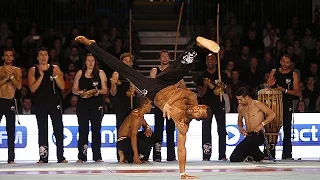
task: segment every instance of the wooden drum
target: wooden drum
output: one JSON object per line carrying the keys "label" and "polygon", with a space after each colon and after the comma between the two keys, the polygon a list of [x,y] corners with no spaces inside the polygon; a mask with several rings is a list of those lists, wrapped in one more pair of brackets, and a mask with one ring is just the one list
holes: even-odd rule
{"label": "wooden drum", "polygon": [[276,145],[278,141],[279,132],[283,124],[283,111],[282,92],[279,90],[272,88],[265,88],[267,89],[262,89],[258,91],[258,101],[263,102],[263,103],[274,111],[276,115],[275,119],[265,126],[265,129],[266,135],[270,144],[272,144]]}

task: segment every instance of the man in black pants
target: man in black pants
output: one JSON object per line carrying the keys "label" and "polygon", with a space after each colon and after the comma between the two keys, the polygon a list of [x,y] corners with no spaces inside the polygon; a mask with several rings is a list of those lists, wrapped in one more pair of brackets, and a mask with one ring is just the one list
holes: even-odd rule
{"label": "man in black pants", "polygon": [[[214,89],[212,89],[207,85],[211,82],[215,83],[213,82],[219,80],[218,72],[216,67],[217,63],[215,55],[210,53],[206,57],[206,62],[207,68],[205,72],[200,76],[199,76],[197,89],[202,99],[201,103],[207,105],[211,108],[216,120],[219,139],[219,155],[218,160],[227,160],[226,155],[226,134],[227,136],[226,129],[226,122],[225,103],[223,97],[221,102],[220,100],[220,96],[214,94]],[[202,121],[202,135],[203,161],[210,161],[212,150],[212,136],[211,131],[212,123],[212,119],[206,121]],[[228,79],[227,75],[223,72],[221,72],[221,81],[226,84],[228,84]]]}
{"label": "man in black pants", "polygon": [[83,36],[78,36],[75,40],[85,45],[87,50],[88,50],[113,69],[119,73],[123,77],[127,79],[138,89],[139,89],[140,93],[148,98],[152,101],[157,93],[161,90],[171,85],[177,84],[184,76],[188,75],[191,70],[192,69],[197,56],[196,49],[196,45],[207,49],[213,52],[217,52],[221,49],[215,42],[201,37],[191,38],[185,50],[178,59],[174,61],[171,65],[153,79],[149,79],[139,72],[127,65],[117,59],[103,49],[98,46],[93,40],[89,40]]}
{"label": "man in black pants", "polygon": [[[281,68],[277,69],[273,69],[270,74],[269,79],[266,86],[276,88],[281,91],[282,91],[283,95],[282,99],[283,101],[283,131],[284,135],[283,144],[283,150],[282,159],[292,160],[292,142],[291,144],[292,119],[293,103],[292,101],[294,96],[298,96],[299,82],[298,76],[295,72],[290,69],[291,57],[286,55],[281,58],[280,62]],[[275,143],[271,148],[273,157],[275,158]]]}
{"label": "man in black pants", "polygon": [[96,162],[102,162],[101,147],[101,123],[104,115],[103,108],[103,97],[107,92],[107,79],[106,75],[103,70],[98,69],[98,61],[92,54],[88,53],[85,57],[82,70],[79,70],[75,76],[73,84],[72,92],[77,95],[80,95],[77,104],[76,112],[78,119],[79,138],[78,143],[78,158],[77,163],[82,163],[87,161],[88,138],[89,132],[89,122],[91,123],[92,141],[91,146],[93,154],[93,160]]}
{"label": "man in black pants", "polygon": [[3,66],[0,67],[0,122],[3,115],[5,115],[6,121],[6,128],[8,139],[7,143],[8,145],[8,158],[7,162],[10,164],[15,164],[14,160],[15,158],[14,146],[15,136],[15,127],[16,120],[15,116],[16,104],[16,99],[14,99],[15,95],[16,89],[20,90],[22,87],[22,76],[21,69],[12,65],[14,60],[14,50],[9,48],[2,51],[2,59],[4,62]]}
{"label": "man in black pants", "polygon": [[[151,108],[151,102],[148,98],[144,97],[139,97],[139,104],[138,108],[133,110],[124,121],[121,125],[118,132],[117,146],[120,160],[118,161],[121,163],[133,163],[140,164],[144,162],[148,161],[150,153],[152,146],[152,131],[150,127],[147,123],[143,118],[145,114],[150,112]],[[140,127],[144,127],[144,131],[139,131]]]}
{"label": "man in black pants", "polygon": [[[230,157],[230,162],[240,162],[255,161],[259,162],[264,159],[264,155],[258,147],[264,143],[264,126],[272,121],[275,117],[275,112],[273,111],[263,103],[259,101],[253,100],[250,96],[249,89],[242,87],[237,90],[236,95],[237,99],[239,103],[238,110],[238,127],[241,134],[246,137],[236,146]],[[243,117],[245,120],[246,128],[244,129]],[[266,118],[263,117],[266,115]]]}
{"label": "man in black pants", "polygon": [[48,52],[46,48],[40,48],[38,51],[37,60],[39,61],[39,65],[37,65],[29,69],[28,76],[29,87],[34,96],[35,114],[37,119],[38,129],[39,156],[40,156],[38,163],[48,163],[49,150],[48,143],[48,116],[49,114],[52,122],[54,135],[56,140],[57,151],[57,155],[58,163],[68,163],[64,156],[63,137],[63,128],[61,102],[60,96],[61,90],[65,89],[65,84],[63,78],[63,74],[58,66],[48,64],[48,58],[49,60]]}
{"label": "man in black pants", "polygon": [[[173,120],[168,118],[164,119],[162,111],[156,105],[153,109],[153,112],[155,116],[154,136],[153,155],[153,161],[158,162],[162,161],[161,152],[162,145],[163,139],[164,121],[166,122],[166,131],[167,157],[167,161],[172,161],[176,160],[175,151],[174,135],[175,129],[175,125]],[[160,66],[151,69],[150,74],[150,78],[154,78],[169,66],[170,56],[169,52],[166,50],[162,50],[159,54],[158,58],[160,62]],[[181,88],[186,88],[186,86],[183,79],[176,85]]]}
{"label": "man in black pants", "polygon": [[[119,73],[115,71],[110,79],[111,86],[110,87],[111,100],[113,105],[113,109],[115,113],[116,117],[116,125],[117,133],[122,123],[135,107],[136,97],[134,90],[134,87],[131,86],[128,80],[124,79]],[[120,55],[120,60],[124,63],[131,67],[132,67],[133,63],[133,56],[129,53],[124,53]],[[118,149],[117,151],[117,158],[119,162],[119,160]],[[131,109],[131,102],[133,107]],[[132,95],[132,100],[131,98]]]}

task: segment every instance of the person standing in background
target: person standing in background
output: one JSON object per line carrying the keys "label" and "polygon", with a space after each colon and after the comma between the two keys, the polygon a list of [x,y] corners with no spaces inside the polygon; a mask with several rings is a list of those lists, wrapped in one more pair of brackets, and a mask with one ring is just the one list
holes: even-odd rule
{"label": "person standing in background", "polygon": [[4,62],[3,66],[0,67],[0,122],[3,115],[5,115],[6,121],[6,128],[8,139],[7,143],[8,145],[8,158],[7,162],[10,164],[15,164],[14,159],[15,161],[15,150],[14,152],[15,146],[14,142],[15,140],[15,125],[16,121],[15,110],[17,111],[17,106],[15,96],[16,89],[20,90],[22,87],[22,74],[21,69],[12,65],[14,60],[14,49],[9,48],[5,48],[2,52],[2,59]]}
{"label": "person standing in background", "polygon": [[101,123],[104,115],[103,108],[103,95],[107,93],[107,79],[106,75],[103,71],[98,69],[97,64],[97,59],[90,53],[85,56],[85,60],[83,65],[83,69],[78,71],[75,77],[72,90],[73,93],[80,96],[77,103],[76,113],[78,118],[78,129],[79,133],[78,148],[78,158],[77,163],[81,163],[87,161],[88,138],[89,132],[89,120],[91,124],[92,138],[92,142],[93,160],[96,162],[102,162],[101,149]]}
{"label": "person standing in background", "polygon": [[[199,78],[197,90],[201,97],[202,102],[200,103],[207,105],[211,108],[216,120],[217,124],[219,140],[219,155],[218,160],[227,160],[225,152],[226,152],[226,121],[225,102],[223,97],[221,102],[220,100],[220,96],[215,94],[213,89],[210,88],[209,83],[211,82],[215,82],[219,80],[218,72],[216,67],[217,63],[216,56],[210,52],[206,57],[206,62],[207,68]],[[202,121],[202,134],[203,156],[203,161],[210,161],[211,156],[212,152],[212,137],[211,132],[212,122],[212,118],[207,121]],[[223,83],[228,84],[228,76],[223,72],[221,72],[221,80]]]}
{"label": "person standing in background", "polygon": [[[114,110],[116,117],[116,128],[118,133],[120,127],[122,123],[131,112],[132,111],[131,106],[131,102],[133,106],[133,110],[135,108],[136,96],[134,88],[130,84],[127,80],[122,77],[121,78],[121,73],[119,76],[119,73],[115,71],[110,79],[111,86],[110,88],[111,100],[113,104]],[[133,56],[129,53],[125,53],[121,54],[120,59],[123,63],[131,67],[132,67],[133,63]],[[119,162],[119,160],[118,149],[117,151],[117,158]],[[131,100],[131,96],[133,97]]]}
{"label": "person standing in background", "polygon": [[48,64],[48,58],[49,60],[48,51],[46,48],[43,47],[38,49],[37,58],[39,64],[34,66],[29,69],[28,76],[29,87],[34,96],[35,114],[37,119],[39,144],[39,154],[40,158],[38,163],[48,163],[49,150],[48,141],[48,116],[49,114],[52,122],[53,132],[56,140],[57,152],[58,163],[66,163],[68,162],[63,155],[64,153],[63,138],[64,140],[63,129],[62,115],[61,100],[61,90],[64,90],[65,84],[63,77],[63,73],[57,65],[52,65]]}

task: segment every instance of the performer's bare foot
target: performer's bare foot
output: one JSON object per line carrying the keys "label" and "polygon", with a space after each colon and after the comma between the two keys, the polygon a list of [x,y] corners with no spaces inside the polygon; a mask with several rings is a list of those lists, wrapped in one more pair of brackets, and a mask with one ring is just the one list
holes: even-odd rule
{"label": "performer's bare foot", "polygon": [[83,163],[83,160],[78,159],[76,162],[77,163]]}
{"label": "performer's bare foot", "polygon": [[105,162],[103,160],[99,159],[98,160],[94,161],[98,163],[99,162]]}
{"label": "performer's bare foot", "polygon": [[94,40],[90,40],[88,39],[84,36],[77,36],[75,39],[76,41],[87,46],[90,45],[90,44],[96,42]]}
{"label": "performer's bare foot", "polygon": [[199,35],[196,39],[196,41],[197,45],[201,47],[201,48],[205,48],[215,53],[217,53],[221,50],[220,49],[219,45],[215,42],[211,40],[204,38],[200,36]]}
{"label": "performer's bare foot", "polygon": [[43,164],[45,162],[41,160],[40,160],[36,163],[39,164]]}
{"label": "performer's bare foot", "polygon": [[119,161],[122,165],[123,164],[128,162],[125,160],[125,155],[124,157],[123,151],[119,150],[118,151],[119,157]]}
{"label": "performer's bare foot", "polygon": [[8,164],[17,164],[13,161],[9,161],[11,162],[8,162]]}
{"label": "performer's bare foot", "polygon": [[64,160],[62,161],[58,163],[68,163],[68,161],[66,160]]}
{"label": "performer's bare foot", "polygon": [[193,176],[185,174],[183,175],[181,175],[181,179],[200,179],[196,176]]}

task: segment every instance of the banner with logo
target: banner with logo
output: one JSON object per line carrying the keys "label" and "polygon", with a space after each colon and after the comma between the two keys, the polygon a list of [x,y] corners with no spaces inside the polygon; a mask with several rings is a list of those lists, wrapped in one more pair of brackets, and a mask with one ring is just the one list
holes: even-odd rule
{"label": "banner with logo", "polygon": [[[298,158],[319,159],[320,145],[319,139],[320,137],[319,131],[320,127],[320,113],[297,113],[294,115],[293,138],[292,142],[293,146],[293,157]],[[15,149],[16,160],[35,161],[39,160],[38,135],[37,123],[35,115],[20,115],[19,117],[21,124],[16,126]],[[117,134],[115,126],[116,122],[115,114],[106,114],[103,119],[101,132],[102,152],[103,159],[107,161],[116,161],[116,144]],[[64,131],[64,147],[65,157],[69,160],[77,160],[77,156],[78,152],[77,148],[78,128],[77,117],[74,115],[63,115]],[[201,121],[192,121],[187,136],[186,149],[187,147],[187,160],[202,160],[202,125]],[[230,113],[226,115],[227,145],[226,153],[228,158],[237,144],[244,138],[240,133],[237,126],[237,114]],[[0,161],[7,161],[7,134],[5,129],[6,119],[3,117],[0,124]],[[212,160],[218,159],[218,138],[216,122],[213,117],[212,124],[212,146],[206,148],[211,148],[212,154]],[[49,161],[56,161],[56,154],[55,139],[53,135],[51,119],[49,117],[49,135],[48,139],[49,143]],[[281,128],[277,148],[276,157],[281,160],[282,148],[283,133]],[[154,114],[148,114],[144,117],[153,130],[154,128]],[[164,133],[162,152],[162,158],[166,159],[166,135],[164,126]],[[92,159],[92,152],[90,147],[88,150],[88,160]],[[178,132],[176,129],[175,136],[175,143],[177,143],[177,138]],[[91,140],[91,131],[89,134],[89,148]]]}

